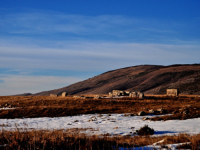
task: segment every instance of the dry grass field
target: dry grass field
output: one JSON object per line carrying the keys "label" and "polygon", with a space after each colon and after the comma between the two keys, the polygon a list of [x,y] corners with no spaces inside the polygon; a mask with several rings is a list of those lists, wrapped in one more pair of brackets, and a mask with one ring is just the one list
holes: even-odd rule
{"label": "dry grass field", "polygon": [[[100,99],[96,100],[92,99],[75,99],[69,96],[67,97],[60,97],[38,96],[0,96],[0,108],[6,107],[15,108],[10,110],[2,109],[0,111],[0,118],[17,118],[48,117],[71,116],[75,115],[84,114],[90,114],[99,113],[103,114],[108,113],[130,113],[136,115],[139,111],[143,111],[149,114],[149,110],[152,109],[154,110],[154,114],[173,114],[173,115],[165,117],[154,118],[154,120],[184,119],[200,117],[200,98],[198,97],[158,97],[148,96],[142,100],[131,98],[126,98]],[[164,110],[160,112],[155,110],[162,108]]]}
{"label": "dry grass field", "polygon": [[[154,121],[177,119],[187,119],[200,117],[200,97],[190,97],[182,96],[178,97],[152,96],[149,95],[142,100],[131,98],[126,98],[100,99],[96,100],[92,99],[75,99],[71,96],[65,97],[33,96],[0,96],[0,118],[20,118],[43,117],[49,117],[70,116],[82,114],[89,114],[100,113],[104,114],[113,113],[129,113],[135,116],[139,111],[143,111],[147,113],[152,109],[155,111],[154,114],[174,114],[170,116],[156,117],[150,119]],[[200,135],[191,135],[181,134],[177,136],[161,136],[157,137],[143,136],[126,136],[112,137],[104,135],[105,136],[90,136],[90,137],[80,133],[78,129],[76,133],[74,132],[70,132],[70,129],[64,130],[45,131],[37,130],[28,131],[25,130],[21,131],[16,128],[16,131],[0,131],[0,149],[118,149],[118,147],[133,147],[149,145],[164,139],[163,145],[167,144],[176,143],[188,142],[192,143],[181,147],[183,148],[198,149],[200,145]],[[164,109],[161,112],[156,109]],[[5,109],[7,108],[16,108],[14,109]]]}
{"label": "dry grass field", "polygon": [[65,149],[76,150],[74,149],[88,150],[93,149],[98,150],[102,149],[109,150],[122,148],[126,149],[127,148],[141,147],[142,146],[151,145],[154,143],[161,141],[160,145],[164,148],[168,144],[180,143],[184,143],[189,142],[181,146],[178,148],[195,150],[199,149],[200,143],[200,134],[191,136],[186,134],[181,134],[177,136],[161,136],[157,137],[143,136],[125,137],[127,136],[112,137],[102,136],[104,137],[92,136],[86,136],[77,132],[77,134],[71,134],[68,130],[40,131],[32,130],[34,131],[27,131],[21,132],[16,129],[16,131],[6,131],[0,132],[0,145],[1,145],[0,149],[8,150],[13,149],[20,150],[18,149],[25,150],[30,150],[41,149],[45,150],[54,149]]}

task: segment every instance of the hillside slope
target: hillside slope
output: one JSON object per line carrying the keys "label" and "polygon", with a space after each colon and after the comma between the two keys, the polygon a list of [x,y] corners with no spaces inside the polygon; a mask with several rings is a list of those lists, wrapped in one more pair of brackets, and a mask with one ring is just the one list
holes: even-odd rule
{"label": "hillside slope", "polygon": [[109,71],[94,77],[62,88],[49,91],[46,91],[34,94],[35,95],[61,94],[64,91],[71,95],[78,94],[107,94],[111,91],[115,89],[119,90],[138,91],[144,92],[147,94],[165,94],[167,88],[178,88],[181,94],[200,94],[200,64],[194,64],[192,65],[173,65],[169,66],[147,65],[135,66]]}

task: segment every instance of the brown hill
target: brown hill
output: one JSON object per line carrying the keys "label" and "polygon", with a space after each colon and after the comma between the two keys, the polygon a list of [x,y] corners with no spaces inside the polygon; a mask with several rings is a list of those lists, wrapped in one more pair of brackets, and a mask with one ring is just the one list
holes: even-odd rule
{"label": "brown hill", "polygon": [[200,64],[194,64],[192,65],[173,65],[169,66],[147,65],[135,66],[109,71],[94,77],[62,88],[49,91],[46,91],[35,94],[36,95],[60,94],[65,91],[70,95],[79,94],[107,94],[111,91],[115,89],[119,90],[138,91],[143,92],[147,94],[165,94],[167,88],[177,88],[181,94],[200,94]]}

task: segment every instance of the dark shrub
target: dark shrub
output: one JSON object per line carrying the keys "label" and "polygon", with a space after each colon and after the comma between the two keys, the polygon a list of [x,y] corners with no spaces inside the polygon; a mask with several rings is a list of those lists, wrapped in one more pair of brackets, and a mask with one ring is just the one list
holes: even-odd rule
{"label": "dark shrub", "polygon": [[136,131],[138,134],[139,135],[153,135],[154,133],[154,129],[153,129],[149,127],[147,126],[149,125],[145,125],[145,126],[140,128],[140,129]]}

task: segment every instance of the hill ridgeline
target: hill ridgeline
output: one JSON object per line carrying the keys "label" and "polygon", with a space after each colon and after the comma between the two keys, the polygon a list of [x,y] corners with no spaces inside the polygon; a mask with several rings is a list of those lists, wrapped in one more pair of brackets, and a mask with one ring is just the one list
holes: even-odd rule
{"label": "hill ridgeline", "polygon": [[70,95],[87,94],[108,94],[110,91],[115,90],[139,91],[146,93],[147,94],[166,94],[166,89],[171,88],[175,88],[179,90],[180,94],[193,94],[195,95],[200,94],[200,64],[194,64],[192,65],[173,65],[169,66],[151,65],[143,65],[130,67],[109,71],[94,77],[62,88],[49,91],[46,91],[34,94],[35,95],[45,95],[56,94],[60,95],[63,91]]}

